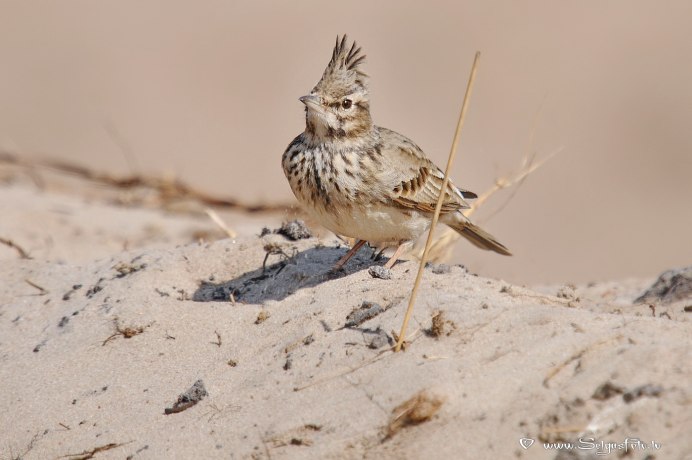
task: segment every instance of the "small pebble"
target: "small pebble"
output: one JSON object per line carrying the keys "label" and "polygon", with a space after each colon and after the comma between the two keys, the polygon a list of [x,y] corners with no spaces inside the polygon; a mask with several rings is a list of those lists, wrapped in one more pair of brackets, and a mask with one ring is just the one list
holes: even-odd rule
{"label": "small pebble", "polygon": [[642,397],[659,397],[663,391],[662,387],[658,385],[647,384],[638,387],[632,390],[627,392],[622,395],[624,402],[630,403]]}
{"label": "small pebble", "polygon": [[281,227],[274,232],[284,236],[290,240],[296,241],[297,240],[310,238],[312,235],[310,231],[302,220],[294,220],[289,222],[283,223]]}
{"label": "small pebble", "polygon": [[451,268],[449,265],[445,264],[439,264],[427,263],[425,268],[430,268],[433,274],[447,274],[451,272]]}
{"label": "small pebble", "polygon": [[384,312],[385,310],[382,306],[374,302],[364,301],[361,306],[361,307],[351,312],[346,319],[347,321],[344,327],[353,327],[358,326],[364,322]]}
{"label": "small pebble", "polygon": [[384,279],[387,280],[391,279],[392,275],[391,270],[383,266],[376,265],[370,267],[368,271],[370,275],[374,278]]}

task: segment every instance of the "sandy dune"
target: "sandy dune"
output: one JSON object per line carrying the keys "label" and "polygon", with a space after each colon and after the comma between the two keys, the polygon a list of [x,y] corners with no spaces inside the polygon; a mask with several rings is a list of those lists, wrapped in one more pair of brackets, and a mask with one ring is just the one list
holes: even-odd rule
{"label": "sandy dune", "polygon": [[[366,270],[373,263],[366,249],[339,274],[329,275],[329,267],[346,250],[337,240],[310,238],[293,241],[272,232],[260,238],[258,222],[233,220],[242,229],[238,238],[194,243],[195,236],[217,232],[212,221],[125,207],[53,192],[40,192],[23,183],[2,186],[0,236],[11,236],[35,258],[24,261],[11,247],[0,246],[0,383],[0,458],[57,458],[349,458],[596,458],[597,450],[614,450],[607,458],[619,458],[618,446],[600,445],[596,449],[559,451],[543,447],[543,443],[593,438],[598,442],[623,443],[627,437],[661,445],[644,451],[635,445],[629,458],[690,458],[690,383],[692,379],[689,299],[654,306],[631,304],[654,279],[603,283],[582,287],[556,286],[524,287],[474,275],[461,266],[434,266],[427,268],[405,353],[388,352],[394,330],[398,332],[417,264],[411,261],[396,264],[390,280],[374,279]],[[378,303],[377,315],[358,324],[352,312]],[[179,396],[201,379],[197,404]],[[17,234],[30,218],[41,224]],[[525,450],[520,444],[522,437],[536,441]],[[401,406],[424,390],[419,399]],[[267,248],[272,252],[262,269]]]}

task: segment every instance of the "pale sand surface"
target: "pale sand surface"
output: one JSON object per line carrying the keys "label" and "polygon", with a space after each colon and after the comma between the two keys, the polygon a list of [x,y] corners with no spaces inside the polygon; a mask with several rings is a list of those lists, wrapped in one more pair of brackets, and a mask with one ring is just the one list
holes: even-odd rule
{"label": "pale sand surface", "polygon": [[[0,247],[0,458],[45,459],[79,454],[111,443],[122,444],[95,454],[95,458],[524,458],[553,459],[559,453],[541,448],[541,441],[578,439],[579,435],[617,443],[629,437],[660,443],[660,451],[634,450],[629,458],[683,459],[692,456],[690,314],[682,310],[691,300],[650,307],[631,303],[655,278],[570,287],[559,286],[524,287],[474,275],[455,265],[443,274],[427,269],[410,329],[413,339],[406,352],[393,354],[369,347],[379,328],[389,336],[399,329],[418,263],[408,261],[395,265],[390,281],[369,276],[370,254],[364,249],[340,276],[327,276],[328,269],[346,249],[337,240],[311,238],[293,242],[276,233],[258,237],[263,219],[224,215],[240,236],[211,242],[195,241],[201,234],[214,241],[217,228],[205,215],[185,216],[112,205],[99,198],[37,190],[34,186],[16,181],[0,188],[0,236],[9,237],[29,251],[34,260],[22,260],[12,248]],[[445,401],[428,422],[406,428],[382,441],[392,410],[422,389]],[[200,378],[209,395],[184,412],[165,415],[163,411]],[[343,328],[348,314],[365,300],[380,304],[386,311],[354,328]],[[617,391],[600,400],[593,393],[608,382],[626,392],[648,385],[628,403]],[[425,334],[436,311],[444,311],[445,331],[438,339]],[[270,255],[263,273],[264,246],[270,243],[290,256]],[[116,321],[120,328],[142,328],[134,337],[114,336]],[[537,440],[527,451],[518,443],[523,436]],[[266,226],[276,228],[276,218],[266,217]],[[234,291],[235,304],[227,298]]]}
{"label": "pale sand surface", "polygon": [[[690,321],[692,300],[649,306],[632,303],[663,270],[690,265],[692,177],[692,72],[689,1],[612,0],[607,2],[501,1],[497,2],[389,0],[340,2],[263,0],[250,2],[100,1],[47,2],[24,0],[0,5],[0,153],[9,152],[25,162],[22,167],[0,165],[0,235],[23,247],[33,259],[20,259],[17,251],[0,243],[0,459],[113,458],[380,458],[417,459],[594,458],[594,451],[544,450],[541,442],[587,438],[618,444],[628,437],[661,444],[660,450],[635,450],[625,459],[692,459]],[[344,32],[364,46],[371,83],[373,120],[413,138],[438,165],[444,165],[473,55],[479,49],[483,56],[452,177],[458,184],[481,194],[518,165],[524,155],[560,153],[516,189],[496,194],[473,218],[514,251],[507,259],[459,242],[450,261],[469,268],[451,266],[447,273],[426,272],[410,330],[414,340],[403,354],[380,353],[401,323],[417,263],[397,263],[389,280],[371,278],[369,252],[364,249],[338,278],[325,275],[347,248],[327,233],[294,243],[277,234],[257,235],[295,217],[291,210],[259,215],[215,209],[238,237],[229,240],[196,203],[163,201],[152,190],[113,190],[50,174],[35,162],[48,157],[109,174],[178,178],[203,191],[252,203],[291,203],[293,199],[279,164],[285,147],[304,127],[301,97],[317,82],[331,53],[334,37]],[[429,421],[383,438],[393,410],[423,389],[444,402]],[[163,414],[199,379],[209,395],[182,413]],[[348,315],[368,300],[388,310],[354,328],[342,328]],[[425,333],[437,311],[444,311],[444,333],[437,339]],[[263,274],[265,247],[286,253],[270,255]],[[524,437],[536,440],[527,450],[518,443]],[[620,458],[621,451],[597,458]]]}

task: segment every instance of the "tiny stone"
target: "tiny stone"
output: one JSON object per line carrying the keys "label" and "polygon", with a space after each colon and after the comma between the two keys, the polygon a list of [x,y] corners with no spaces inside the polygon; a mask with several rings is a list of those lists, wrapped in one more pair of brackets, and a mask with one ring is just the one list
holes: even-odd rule
{"label": "tiny stone", "polygon": [[310,238],[312,235],[310,231],[302,220],[294,220],[289,222],[283,223],[281,227],[274,232],[284,236],[290,240],[297,241],[295,240]]}
{"label": "tiny stone", "polygon": [[384,279],[387,280],[391,279],[392,275],[391,270],[383,266],[376,265],[370,267],[368,271],[370,275],[374,278]]}
{"label": "tiny stone", "polygon": [[598,400],[603,401],[608,399],[618,394],[622,394],[624,390],[623,388],[612,383],[608,381],[599,386],[593,393],[592,398]]}
{"label": "tiny stone", "polygon": [[451,272],[451,268],[449,265],[445,264],[436,264],[428,262],[427,264],[426,262],[426,268],[430,268],[433,274],[447,274]]}
{"label": "tiny stone", "polygon": [[177,400],[172,407],[165,409],[164,413],[167,415],[180,412],[196,404],[209,394],[208,393],[205,388],[203,381],[200,379],[195,382],[191,388],[178,396]]}
{"label": "tiny stone", "polygon": [[661,274],[655,283],[645,291],[642,295],[635,299],[634,303],[658,302],[669,303],[679,300],[683,300],[692,296],[692,266],[688,266],[680,269],[669,270]]}
{"label": "tiny stone", "polygon": [[381,306],[375,302],[364,301],[360,308],[356,309],[349,314],[346,319],[347,321],[344,327],[353,327],[358,326],[364,322],[384,312],[386,310]]}

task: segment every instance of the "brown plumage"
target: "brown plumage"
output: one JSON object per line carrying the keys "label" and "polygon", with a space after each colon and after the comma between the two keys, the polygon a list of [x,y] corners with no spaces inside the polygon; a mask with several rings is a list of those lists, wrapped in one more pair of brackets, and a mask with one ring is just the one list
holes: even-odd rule
{"label": "brown plumage", "polygon": [[[300,98],[306,109],[306,129],[290,143],[282,158],[283,169],[298,200],[321,224],[338,234],[358,239],[360,243],[336,264],[341,267],[365,240],[375,244],[400,245],[386,266],[392,266],[405,244],[418,238],[429,226],[441,188],[444,176],[443,172],[429,160],[418,146],[405,136],[373,124],[370,113],[367,75],[359,68],[365,57],[355,42],[349,47],[345,36],[337,39],[331,59],[320,80],[309,95]],[[457,187],[450,181],[445,191],[440,220],[454,229],[476,246],[510,256],[509,250],[491,235],[470,222],[461,212],[469,207],[466,200],[476,198],[474,193]]]}

